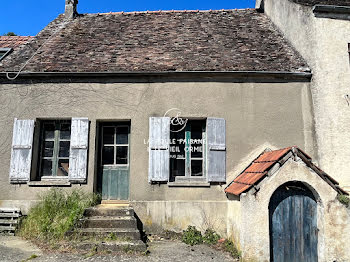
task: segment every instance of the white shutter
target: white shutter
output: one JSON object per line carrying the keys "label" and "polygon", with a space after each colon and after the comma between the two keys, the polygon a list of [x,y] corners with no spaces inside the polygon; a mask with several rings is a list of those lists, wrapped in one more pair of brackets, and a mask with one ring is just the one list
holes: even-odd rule
{"label": "white shutter", "polygon": [[169,179],[169,161],[170,153],[169,149],[170,129],[170,117],[150,117],[149,122],[149,182],[167,182]]}
{"label": "white shutter", "polygon": [[225,119],[219,118],[207,118],[207,162],[208,182],[226,182],[226,126]]}
{"label": "white shutter", "polygon": [[20,120],[14,119],[13,137],[11,154],[10,175],[10,183],[25,183],[30,180],[30,176],[32,155],[32,149],[34,129],[34,120]]}
{"label": "white shutter", "polygon": [[71,127],[71,139],[70,146],[69,169],[69,181],[77,183],[85,183],[87,176],[87,166],[89,130],[89,122],[88,118],[72,118]]}

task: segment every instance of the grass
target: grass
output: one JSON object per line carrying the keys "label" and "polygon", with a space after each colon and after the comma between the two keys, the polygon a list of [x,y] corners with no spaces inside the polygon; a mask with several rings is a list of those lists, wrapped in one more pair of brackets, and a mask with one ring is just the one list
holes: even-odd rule
{"label": "grass", "polygon": [[99,196],[95,194],[83,192],[82,190],[74,190],[69,193],[57,188],[53,188],[40,196],[41,201],[31,209],[27,217],[21,221],[20,227],[18,232],[20,236],[31,240],[48,241],[55,242],[64,239],[66,233],[74,228],[79,219],[83,217],[84,210],[89,207],[96,205],[99,201]]}
{"label": "grass", "polygon": [[240,259],[241,255],[241,253],[237,248],[233,241],[227,239],[222,242],[218,241],[221,239],[220,235],[213,230],[208,228],[202,236],[202,233],[193,226],[188,226],[188,228],[187,229],[183,231],[182,240],[185,243],[192,246],[194,245],[201,244],[203,243],[213,247],[219,250],[225,250],[225,251],[230,253],[232,257],[236,259]]}

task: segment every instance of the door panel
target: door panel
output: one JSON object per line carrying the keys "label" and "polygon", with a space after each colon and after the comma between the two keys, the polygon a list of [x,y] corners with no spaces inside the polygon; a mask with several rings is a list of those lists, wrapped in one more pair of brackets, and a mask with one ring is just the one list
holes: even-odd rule
{"label": "door panel", "polygon": [[130,126],[124,123],[122,124],[115,124],[113,125],[109,124],[102,127],[102,135],[101,158],[102,192],[102,200],[128,200],[129,196],[129,144],[130,136],[129,134]]}
{"label": "door panel", "polygon": [[308,189],[300,185],[294,186],[287,186],[289,185],[280,187],[271,198],[270,207],[270,218],[271,256],[271,260],[275,262],[297,262],[301,261],[308,262],[314,262],[318,261],[317,252],[317,204],[311,192],[307,191]]}

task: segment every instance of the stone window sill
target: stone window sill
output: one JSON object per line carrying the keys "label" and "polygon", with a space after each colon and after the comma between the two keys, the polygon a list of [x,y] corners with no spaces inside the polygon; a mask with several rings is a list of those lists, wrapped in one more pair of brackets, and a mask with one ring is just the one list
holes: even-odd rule
{"label": "stone window sill", "polygon": [[30,186],[34,187],[49,186],[60,186],[62,187],[67,186],[71,186],[71,182],[70,182],[66,179],[48,179],[46,180],[44,179],[40,181],[31,181],[27,184]]}
{"label": "stone window sill", "polygon": [[182,181],[180,182],[168,182],[168,186],[171,187],[210,187],[210,183],[206,182],[195,182],[187,181],[189,182]]}

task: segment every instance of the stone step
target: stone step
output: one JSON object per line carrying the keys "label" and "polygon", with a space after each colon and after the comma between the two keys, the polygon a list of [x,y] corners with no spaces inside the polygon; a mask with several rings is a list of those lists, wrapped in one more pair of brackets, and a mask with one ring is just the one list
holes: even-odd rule
{"label": "stone step", "polygon": [[117,239],[119,240],[123,239],[124,240],[140,240],[141,238],[140,233],[138,229],[128,228],[80,228],[74,232],[71,232],[71,234],[77,234],[81,236],[97,237],[106,238],[112,237]]}
{"label": "stone step", "polygon": [[0,224],[7,224],[5,225],[10,224],[18,224],[18,220],[16,219],[0,219]]}
{"label": "stone step", "polygon": [[80,223],[81,227],[86,228],[137,228],[137,222],[135,217],[129,216],[114,216],[116,217],[108,216],[103,216],[105,217],[98,216],[94,216],[92,217],[88,217],[81,219],[80,218]]}
{"label": "stone step", "polygon": [[134,214],[134,210],[133,209],[129,207],[111,208],[106,207],[106,208],[93,207],[85,210],[84,215],[84,216],[88,217],[99,216],[132,216],[133,218]]}
{"label": "stone step", "polygon": [[76,248],[79,249],[90,251],[94,249],[98,252],[105,251],[113,251],[111,252],[120,251],[127,251],[132,250],[130,251],[144,252],[148,249],[146,245],[143,241],[139,240],[133,240],[135,241],[121,242],[117,241],[97,242],[99,243],[94,242],[84,241],[76,245]]}
{"label": "stone step", "polygon": [[0,226],[0,231],[15,231],[16,227],[14,226]]}
{"label": "stone step", "polygon": [[20,214],[18,213],[0,213],[0,219],[3,218],[16,218],[20,217]]}

